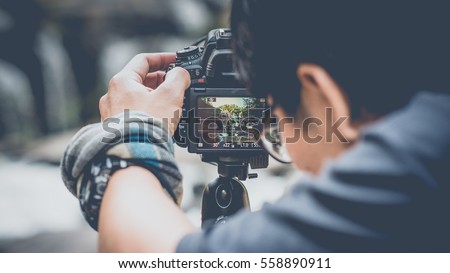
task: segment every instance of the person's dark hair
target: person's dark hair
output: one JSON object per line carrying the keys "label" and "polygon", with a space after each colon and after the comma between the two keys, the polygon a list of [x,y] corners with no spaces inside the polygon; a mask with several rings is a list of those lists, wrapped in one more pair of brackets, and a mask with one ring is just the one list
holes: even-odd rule
{"label": "person's dark hair", "polygon": [[432,1],[423,1],[419,4],[414,1],[369,2],[365,1],[334,1],[268,0],[234,0],[231,15],[231,27],[234,35],[233,46],[235,53],[235,65],[242,78],[250,87],[255,96],[273,95],[274,101],[292,115],[296,113],[300,100],[299,94],[300,86],[295,72],[300,63],[311,63],[323,66],[345,91],[351,104],[352,116],[357,117],[364,110],[377,115],[386,114],[405,105],[415,93],[424,90],[449,93],[450,87],[450,39],[449,35],[450,21],[445,1],[434,5]]}

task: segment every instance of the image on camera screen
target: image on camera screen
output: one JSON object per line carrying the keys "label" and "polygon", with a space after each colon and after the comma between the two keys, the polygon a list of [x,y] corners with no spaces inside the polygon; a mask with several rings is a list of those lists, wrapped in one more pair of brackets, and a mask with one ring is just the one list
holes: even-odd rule
{"label": "image on camera screen", "polygon": [[200,141],[197,148],[206,149],[255,149],[260,148],[259,142],[260,133],[262,129],[262,120],[267,101],[263,98],[245,97],[199,97],[197,101],[197,114],[199,118],[198,130]]}

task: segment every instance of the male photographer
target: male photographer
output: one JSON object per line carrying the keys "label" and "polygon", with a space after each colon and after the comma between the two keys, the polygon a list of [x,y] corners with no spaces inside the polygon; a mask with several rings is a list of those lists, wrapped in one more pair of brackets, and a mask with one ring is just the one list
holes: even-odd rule
{"label": "male photographer", "polygon": [[[294,122],[284,124],[282,137],[294,164],[312,175],[297,184],[276,203],[266,205],[257,212],[240,212],[225,224],[211,227],[203,231],[195,229],[177,205],[181,194],[181,178],[173,156],[172,143],[139,142],[143,135],[152,133],[161,136],[173,134],[177,124],[176,119],[166,127],[158,118],[170,118],[182,105],[184,92],[190,85],[190,76],[183,68],[176,68],[165,74],[162,70],[175,60],[175,54],[145,54],[137,56],[111,80],[108,92],[99,102],[102,121],[115,116],[124,124],[123,111],[130,108],[132,117],[149,118],[144,130],[132,130],[124,137],[129,141],[100,143],[101,125],[97,124],[82,129],[69,146],[62,162],[63,176],[67,186],[80,200],[83,211],[90,224],[99,230],[100,251],[112,252],[339,252],[450,252],[450,219],[447,212],[450,201],[450,42],[447,36],[450,20],[445,7],[428,1],[420,4],[396,1],[389,4],[307,1],[237,0],[233,2],[231,18],[236,70],[256,97],[268,97],[277,118],[295,117]],[[102,190],[97,190],[95,185],[102,185]]]}

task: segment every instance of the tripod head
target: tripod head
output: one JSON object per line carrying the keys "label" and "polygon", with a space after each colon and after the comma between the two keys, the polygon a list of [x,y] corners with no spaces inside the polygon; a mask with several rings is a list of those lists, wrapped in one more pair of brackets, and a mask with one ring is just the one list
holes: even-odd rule
{"label": "tripod head", "polygon": [[[206,186],[203,193],[202,204],[202,228],[204,228],[214,224],[221,224],[226,222],[229,216],[244,208],[250,210],[250,205],[247,190],[240,180],[245,180],[248,178],[256,178],[258,174],[249,174],[248,172],[251,162],[231,157],[221,157],[214,160],[217,164],[218,168],[219,177],[207,185]],[[203,162],[208,159],[202,158]]]}

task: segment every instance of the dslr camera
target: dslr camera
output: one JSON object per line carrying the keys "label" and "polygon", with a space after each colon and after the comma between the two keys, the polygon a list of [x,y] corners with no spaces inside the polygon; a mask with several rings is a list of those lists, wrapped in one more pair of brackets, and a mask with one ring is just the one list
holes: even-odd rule
{"label": "dslr camera", "polygon": [[[207,36],[194,45],[186,47],[176,52],[176,63],[171,64],[168,70],[178,66],[187,70],[190,74],[191,84],[185,94],[180,122],[174,136],[175,142],[182,147],[186,147],[190,153],[196,153],[201,155],[203,161],[218,164],[220,169],[221,163],[228,162],[240,167],[249,166],[254,169],[268,167],[268,155],[260,143],[260,137],[262,132],[264,115],[268,109],[265,98],[253,97],[245,87],[238,79],[237,74],[233,68],[231,42],[232,37],[230,29],[214,29],[209,32]],[[241,179],[246,179],[246,172],[244,171],[240,174],[233,174]]]}

